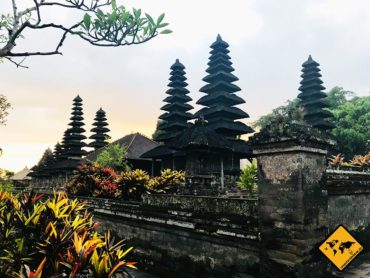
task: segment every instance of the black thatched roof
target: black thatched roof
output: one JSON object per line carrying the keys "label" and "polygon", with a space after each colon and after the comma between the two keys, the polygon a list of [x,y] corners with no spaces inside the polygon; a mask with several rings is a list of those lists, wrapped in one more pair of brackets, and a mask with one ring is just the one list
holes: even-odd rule
{"label": "black thatched roof", "polygon": [[329,104],[327,100],[327,95],[322,91],[326,89],[325,88],[321,79],[321,75],[319,65],[316,61],[314,61],[310,55],[307,61],[303,63],[302,74],[302,80],[300,83],[301,85],[299,89],[302,92],[297,96],[301,100],[301,104],[304,108],[304,119],[306,122],[314,127],[324,130],[330,130],[335,127],[332,121],[333,114],[329,111],[325,110],[325,108],[329,108]]}
{"label": "black thatched roof", "polygon": [[202,148],[209,149],[228,150],[232,150],[232,144],[223,136],[217,133],[212,129],[202,120],[197,120],[194,126],[187,129],[170,141],[168,145],[170,148],[179,149],[187,149]]}
{"label": "black thatched roof", "polygon": [[[145,153],[159,146],[159,143],[158,143],[139,133],[132,133],[134,134],[127,135],[115,141],[110,144],[117,144],[126,146],[127,150],[127,159],[136,160],[148,160],[145,158],[140,157]],[[105,150],[106,146],[99,149],[88,154],[84,159],[90,161],[95,161],[100,153]]]}
{"label": "black thatched roof", "polygon": [[244,158],[248,158],[252,157],[252,150],[250,146],[246,141],[242,140],[230,140],[230,144],[231,142],[233,152],[238,154],[242,156]]}
{"label": "black thatched roof", "polygon": [[141,158],[162,158],[170,156],[174,156],[178,151],[171,149],[164,145],[160,145],[156,147],[141,155]]}

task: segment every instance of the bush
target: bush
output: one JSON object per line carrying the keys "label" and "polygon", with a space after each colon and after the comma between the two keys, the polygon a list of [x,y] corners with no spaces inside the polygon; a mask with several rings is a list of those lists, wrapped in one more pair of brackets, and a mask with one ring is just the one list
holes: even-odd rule
{"label": "bush", "polygon": [[32,193],[21,198],[18,198],[7,192],[0,192],[0,277],[82,277],[111,277],[116,273],[125,273],[125,267],[134,267],[134,263],[125,261],[126,254],[133,248],[125,249],[122,241],[115,243],[111,240],[110,233],[100,234],[96,231],[98,224],[94,222],[92,216],[85,207],[85,204],[78,201],[68,199],[65,193],[55,194],[49,199],[41,201],[42,195],[36,196]]}
{"label": "bush", "polygon": [[149,186],[150,176],[144,171],[140,169],[135,170],[130,172],[122,172],[117,178],[117,182],[122,193],[122,198],[129,200],[136,200],[136,201],[140,200],[142,194],[146,193],[150,190]]}
{"label": "bush", "polygon": [[351,161],[347,162],[344,160],[344,156],[342,154],[332,155],[329,159],[329,166],[336,168],[345,167],[360,168],[365,169],[369,169],[370,165],[370,152],[365,155],[355,155],[352,159]]}
{"label": "bush", "polygon": [[185,182],[185,172],[183,171],[175,171],[177,170],[172,171],[171,169],[166,169],[162,171],[161,172],[161,176],[152,179],[149,183],[149,187],[153,192],[160,193],[174,193],[176,192],[178,187],[181,183]]}
{"label": "bush", "polygon": [[67,192],[74,195],[113,198],[122,198],[126,200],[130,200],[139,201],[143,193],[175,193],[179,185],[185,181],[185,173],[182,171],[173,171],[169,169],[166,169],[161,172],[161,176],[157,177],[151,179],[147,172],[140,169],[128,172],[122,172],[118,176],[113,170],[97,165],[85,165],[78,167],[73,178],[67,183],[66,188]]}
{"label": "bush", "polygon": [[67,183],[66,188],[67,192],[74,195],[85,196],[104,197],[111,198],[116,197],[120,197],[121,193],[118,189],[118,185],[115,180],[116,178],[116,174],[113,170],[97,165],[83,165],[78,167],[73,178]]}
{"label": "bush", "polygon": [[104,150],[100,153],[95,161],[95,163],[103,167],[104,167],[116,170],[115,171],[119,170],[130,171],[130,168],[127,162],[127,150],[125,146],[124,145],[120,146],[119,144],[111,144],[107,146],[106,146]]}
{"label": "bush", "polygon": [[243,189],[247,189],[250,193],[251,192],[257,187],[257,166],[255,161],[254,160],[251,164],[246,166],[242,171],[238,182],[237,183],[238,186]]}
{"label": "bush", "polygon": [[12,181],[8,180],[0,180],[0,191],[6,192],[10,192],[12,190],[13,186],[13,185]]}

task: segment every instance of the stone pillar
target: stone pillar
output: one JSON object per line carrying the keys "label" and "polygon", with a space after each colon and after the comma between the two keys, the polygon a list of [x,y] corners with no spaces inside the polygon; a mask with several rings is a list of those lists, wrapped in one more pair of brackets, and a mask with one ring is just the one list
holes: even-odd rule
{"label": "stone pillar", "polygon": [[285,125],[281,124],[280,126],[263,130],[252,138],[253,152],[257,159],[258,170],[259,218],[260,242],[260,277],[321,277],[319,272],[325,272],[325,260],[318,250],[318,246],[325,238],[328,226],[327,215],[327,194],[321,182],[326,168],[326,159],[327,149],[334,144],[334,141],[322,132],[305,125],[297,124]]}

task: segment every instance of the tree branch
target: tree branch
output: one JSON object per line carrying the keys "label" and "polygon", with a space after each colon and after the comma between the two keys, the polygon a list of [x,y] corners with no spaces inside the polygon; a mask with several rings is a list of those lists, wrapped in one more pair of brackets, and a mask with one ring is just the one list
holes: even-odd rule
{"label": "tree branch", "polygon": [[[99,9],[112,4],[112,0],[33,0],[33,6],[22,11],[18,11],[17,0],[12,0],[13,17],[11,21],[5,23],[9,33],[5,41],[5,45],[0,48],[0,56],[5,58],[19,67],[27,68],[22,65],[24,59],[20,62],[15,61],[12,57],[44,56],[51,55],[62,55],[61,49],[68,35],[76,35],[82,39],[95,46],[114,47],[145,43],[159,34],[157,30],[169,24],[159,24],[162,22],[164,15],[160,16],[156,24],[150,15],[141,16],[141,10],[133,9],[133,12],[128,11],[122,6],[112,5],[112,12],[105,12]],[[16,46],[16,42],[22,35],[27,28],[35,30],[50,29],[60,30],[63,32],[61,37],[53,51],[38,51],[12,52]],[[42,8],[47,6],[73,9],[85,12],[83,20],[76,23],[70,27],[52,22],[42,24]],[[170,33],[167,29],[165,33]]]}
{"label": "tree branch", "polygon": [[14,61],[14,60],[9,57],[5,57],[6,59],[17,66],[18,69],[18,67],[23,68],[28,68],[28,67],[21,64],[25,61],[26,57],[19,62]]}

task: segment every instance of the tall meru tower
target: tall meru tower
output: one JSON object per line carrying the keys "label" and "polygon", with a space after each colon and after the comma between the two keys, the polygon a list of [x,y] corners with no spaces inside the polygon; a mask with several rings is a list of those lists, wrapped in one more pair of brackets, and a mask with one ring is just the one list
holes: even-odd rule
{"label": "tall meru tower", "polygon": [[169,96],[164,99],[165,105],[160,109],[166,112],[159,117],[160,120],[164,121],[164,124],[160,125],[159,129],[161,133],[156,139],[157,141],[164,142],[165,144],[178,135],[182,131],[188,128],[191,125],[187,122],[194,116],[188,111],[194,108],[188,104],[192,99],[188,95],[189,91],[186,87],[189,85],[186,82],[185,69],[184,65],[177,59],[175,63],[171,67],[170,77],[169,79],[170,81],[168,85],[169,88],[166,92]]}
{"label": "tall meru tower", "polygon": [[229,44],[222,39],[220,35],[218,35],[216,40],[211,46],[210,56],[208,64],[208,69],[205,71],[209,74],[202,80],[208,83],[199,90],[207,95],[205,95],[196,102],[205,107],[200,110],[194,115],[199,118],[203,118],[208,121],[209,126],[219,133],[231,139],[238,138],[240,135],[250,133],[254,131],[252,128],[237,120],[245,118],[250,118],[248,114],[235,106],[246,102],[242,98],[236,95],[235,93],[242,90],[237,85],[232,84],[239,79],[232,73],[234,69],[232,66],[231,57],[227,54],[231,51],[228,50]]}
{"label": "tall meru tower", "polygon": [[301,75],[302,79],[300,88],[298,89],[302,92],[297,96],[301,101],[304,111],[304,119],[306,122],[314,127],[324,130],[329,130],[334,128],[334,124],[330,120],[333,116],[331,112],[325,109],[329,107],[327,100],[327,94],[322,91],[326,89],[323,85],[323,81],[319,78],[323,75],[320,74],[319,63],[318,63],[312,59],[311,54],[307,61],[303,62],[302,69],[303,74]]}

